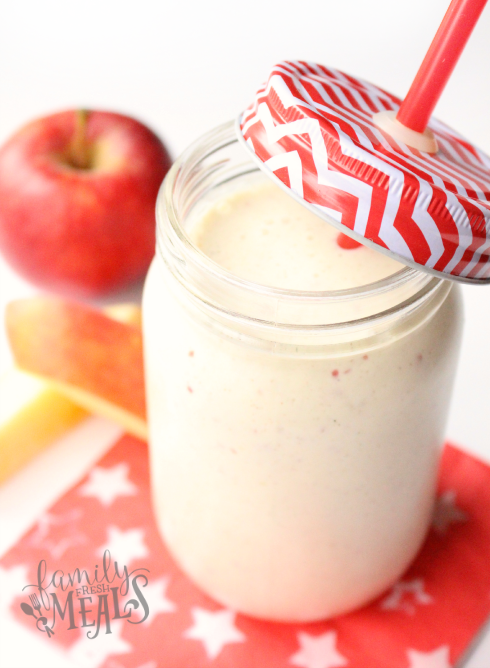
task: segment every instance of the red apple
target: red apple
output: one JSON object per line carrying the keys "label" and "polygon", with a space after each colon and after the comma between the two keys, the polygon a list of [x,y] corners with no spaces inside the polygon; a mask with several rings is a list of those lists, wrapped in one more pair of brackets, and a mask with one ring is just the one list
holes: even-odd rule
{"label": "red apple", "polygon": [[8,262],[26,278],[38,285],[60,293],[85,297],[102,296],[128,285],[144,275],[154,253],[155,237],[155,202],[159,187],[170,165],[170,158],[163,144],[153,132],[136,120],[116,113],[72,110],[37,119],[18,131],[0,150],[0,248]]}

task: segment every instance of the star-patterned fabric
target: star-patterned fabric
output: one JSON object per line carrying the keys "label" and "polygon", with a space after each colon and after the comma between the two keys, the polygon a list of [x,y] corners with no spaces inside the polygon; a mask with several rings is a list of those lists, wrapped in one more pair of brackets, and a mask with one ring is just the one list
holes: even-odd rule
{"label": "star-patterned fabric", "polygon": [[[372,604],[348,615],[314,624],[278,624],[251,619],[219,605],[196,588],[181,572],[163,545],[151,512],[146,444],[125,435],[79,484],[62,497],[0,561],[0,623],[9,642],[16,643],[15,658],[1,668],[6,668],[208,668],[453,668],[461,659],[490,614],[490,467],[449,445],[445,448],[432,527],[421,553],[402,578]],[[141,624],[128,623],[126,618],[111,619],[110,630],[90,640],[78,622],[71,630],[67,615],[54,626],[55,636],[39,633],[32,615],[26,611],[32,603],[23,587],[35,582],[39,561],[46,560],[47,580],[61,573],[73,573],[76,568],[90,570],[101,563],[105,549],[131,572],[140,569],[147,577],[140,584],[149,612]],[[121,613],[130,604],[136,617],[144,612],[132,594],[121,601]]]}
{"label": "star-patterned fabric", "polygon": [[128,478],[128,463],[121,463],[110,468],[96,467],[90,472],[87,482],[79,488],[79,493],[84,496],[97,498],[105,506],[111,505],[118,496],[133,495],[137,494],[137,488]]}

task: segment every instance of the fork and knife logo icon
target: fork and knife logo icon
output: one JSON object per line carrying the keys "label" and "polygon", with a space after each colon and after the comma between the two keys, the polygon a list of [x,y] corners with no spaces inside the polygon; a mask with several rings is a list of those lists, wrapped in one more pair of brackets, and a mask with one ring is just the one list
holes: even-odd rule
{"label": "fork and knife logo icon", "polygon": [[[47,625],[47,618],[41,614],[41,605],[38,598],[36,594],[29,595],[31,603],[33,607],[26,603],[21,603],[20,606],[22,610],[26,615],[34,617],[36,621],[36,625],[39,631],[47,633],[49,639],[55,633],[54,630]],[[37,611],[39,616],[36,615],[33,608]],[[40,623],[44,628],[40,628]]]}

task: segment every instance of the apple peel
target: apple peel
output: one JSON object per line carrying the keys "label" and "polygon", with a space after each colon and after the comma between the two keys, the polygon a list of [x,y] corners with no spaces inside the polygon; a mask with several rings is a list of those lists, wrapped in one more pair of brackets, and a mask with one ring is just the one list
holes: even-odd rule
{"label": "apple peel", "polygon": [[6,309],[6,329],[15,361],[18,367],[48,382],[51,387],[69,398],[79,406],[91,412],[114,420],[130,433],[142,439],[147,439],[143,362],[142,337],[140,329],[136,326],[119,322],[99,311],[86,305],[54,298],[37,297],[10,302]]}

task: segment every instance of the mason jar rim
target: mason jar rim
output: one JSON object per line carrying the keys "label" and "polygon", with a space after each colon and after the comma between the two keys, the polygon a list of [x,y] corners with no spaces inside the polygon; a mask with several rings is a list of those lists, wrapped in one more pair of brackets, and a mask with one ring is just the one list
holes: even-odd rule
{"label": "mason jar rim", "polygon": [[[250,173],[257,173],[261,171],[242,148],[236,135],[234,121],[230,121],[210,131],[193,142],[177,159],[167,174],[158,195],[156,208],[157,220],[157,249],[167,262],[173,264],[182,283],[197,297],[206,301],[201,294],[197,294],[184,276],[183,267],[189,263],[204,276],[211,277],[222,286],[240,290],[240,295],[280,301],[281,306],[288,305],[293,309],[300,305],[306,308],[358,300],[367,300],[406,287],[412,290],[410,297],[369,316],[377,319],[400,312],[409,307],[413,310],[417,301],[423,303],[446,281],[410,267],[406,267],[380,280],[353,288],[325,291],[293,290],[260,284],[238,276],[216,263],[203,253],[192,241],[183,224],[188,211],[183,211],[181,199],[185,199],[196,185],[200,183],[198,169],[207,159],[220,151],[235,144],[243,151],[243,160],[250,166],[246,169],[237,173],[228,180]],[[228,307],[222,309],[232,315],[276,326],[293,326],[290,322],[273,322],[268,318],[256,318],[247,313],[238,312]],[[360,317],[352,320],[336,322],[337,326],[359,324],[367,318]],[[304,327],[321,327],[321,322],[303,323]],[[226,161],[218,162],[217,171]],[[210,305],[215,309],[221,305],[215,303]],[[325,323],[325,327],[331,327],[330,323]]]}
{"label": "mason jar rim", "polygon": [[[216,141],[216,135],[221,132],[228,134],[230,130],[235,131],[235,121],[230,121],[219,126],[203,135],[188,146],[175,161],[164,179],[157,200],[157,224],[158,222],[158,211],[162,203],[162,199],[166,200],[169,219],[176,234],[196,260],[213,272],[221,276],[223,280],[256,291],[264,292],[272,296],[306,300],[352,299],[390,290],[406,283],[415,278],[424,278],[427,283],[435,278],[407,265],[397,272],[377,281],[356,287],[336,290],[316,291],[286,289],[257,283],[238,276],[216,263],[203,253],[193,242],[180,223],[179,219],[174,206],[173,191],[179,176],[179,170],[198,149],[202,150],[209,140]],[[229,138],[228,144],[239,143],[238,137]],[[225,146],[223,142],[216,150]],[[254,171],[260,171],[255,165]],[[436,279],[440,281],[445,279]]]}

